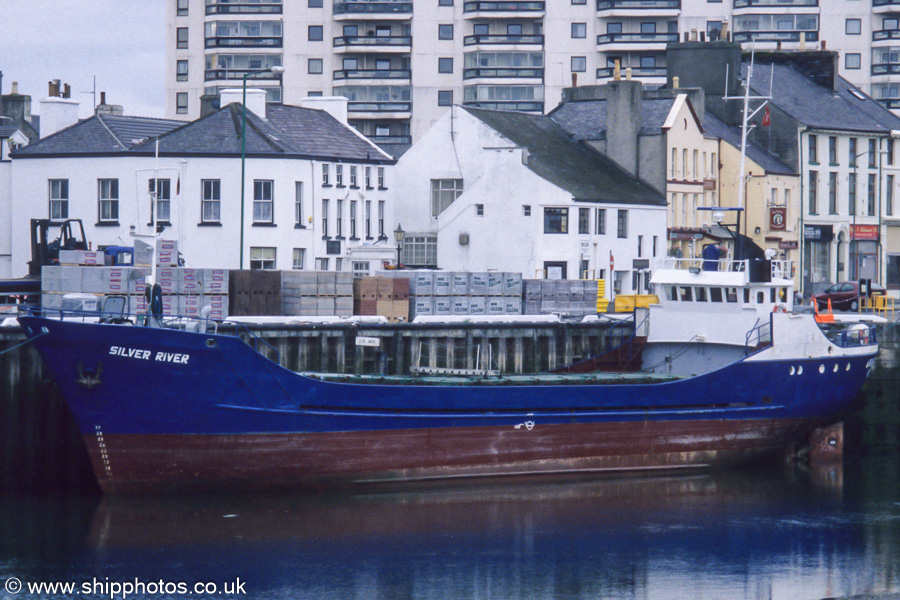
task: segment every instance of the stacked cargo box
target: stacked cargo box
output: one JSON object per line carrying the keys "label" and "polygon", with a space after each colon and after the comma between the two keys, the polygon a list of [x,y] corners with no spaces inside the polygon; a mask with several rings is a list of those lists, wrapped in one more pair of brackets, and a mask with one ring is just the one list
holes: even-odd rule
{"label": "stacked cargo box", "polygon": [[489,272],[409,271],[399,270],[383,272],[391,277],[408,279],[410,288],[409,307],[409,319],[422,315],[498,315],[522,315],[522,277],[520,273]]}
{"label": "stacked cargo box", "polygon": [[306,271],[297,270],[281,272],[281,314],[292,316],[349,316],[353,314],[354,302],[354,293],[352,272]]}
{"label": "stacked cargo box", "polygon": [[529,279],[523,281],[524,314],[537,315],[546,315],[556,313],[563,313],[575,316],[583,316],[597,313],[598,301],[598,284],[596,280],[561,280]]}
{"label": "stacked cargo box", "polygon": [[386,317],[389,322],[403,322],[407,320],[409,313],[409,280],[404,278],[395,278],[380,276],[374,277],[363,277],[355,279],[353,283],[353,315],[370,316],[376,315]]}

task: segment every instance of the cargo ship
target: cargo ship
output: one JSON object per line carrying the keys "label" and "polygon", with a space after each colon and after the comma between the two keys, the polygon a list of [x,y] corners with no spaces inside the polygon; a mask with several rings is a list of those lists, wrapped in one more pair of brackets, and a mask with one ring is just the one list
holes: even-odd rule
{"label": "cargo ship", "polygon": [[148,317],[142,326],[108,318],[92,323],[41,316],[20,316],[19,322],[59,386],[83,435],[100,487],[109,493],[302,487],[319,488],[503,477],[616,473],[726,467],[777,455],[838,415],[860,390],[878,350],[874,325],[794,311],[789,262],[765,260],[713,261],[669,258],[654,265],[652,282],[660,302],[634,311],[634,336],[615,352],[617,361],[603,355],[548,373],[514,376],[489,369],[418,369],[411,373],[383,375],[293,372],[266,358],[261,352],[214,321]]}

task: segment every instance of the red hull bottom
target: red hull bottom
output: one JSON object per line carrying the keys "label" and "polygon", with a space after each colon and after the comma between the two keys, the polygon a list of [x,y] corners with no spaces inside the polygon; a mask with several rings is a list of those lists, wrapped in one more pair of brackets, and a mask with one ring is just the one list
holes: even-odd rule
{"label": "red hull bottom", "polygon": [[293,487],[321,488],[448,479],[663,470],[694,467],[707,468],[732,466],[785,450],[791,443],[802,439],[816,423],[799,420],[726,420],[576,424],[509,427],[485,427],[320,433],[215,435],[111,435],[85,436],[91,460],[100,485],[107,494],[184,490],[259,489]]}

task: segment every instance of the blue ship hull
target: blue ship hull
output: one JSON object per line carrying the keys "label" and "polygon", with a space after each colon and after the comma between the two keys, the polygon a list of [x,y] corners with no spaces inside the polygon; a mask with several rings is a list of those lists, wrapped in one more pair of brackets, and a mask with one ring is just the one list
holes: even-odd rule
{"label": "blue ship hull", "polygon": [[583,377],[558,376],[553,384],[518,382],[514,380],[416,383],[349,377],[339,381],[291,372],[265,358],[236,337],[153,328],[89,324],[24,317],[19,319],[60,387],[84,436],[99,482],[106,492],[190,488],[320,486],[462,477],[681,468],[730,465],[780,451],[843,409],[862,387],[873,353],[799,360],[743,360],[707,374],[679,379],[608,376],[586,384]]}

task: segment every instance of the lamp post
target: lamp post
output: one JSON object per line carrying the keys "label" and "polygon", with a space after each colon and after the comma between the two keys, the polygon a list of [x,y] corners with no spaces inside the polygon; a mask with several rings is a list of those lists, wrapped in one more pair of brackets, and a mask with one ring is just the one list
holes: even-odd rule
{"label": "lamp post", "polygon": [[241,176],[240,207],[241,211],[240,218],[240,254],[239,267],[242,271],[244,263],[244,255],[243,251],[244,247],[245,211],[245,179],[246,145],[245,137],[246,125],[246,102],[247,78],[252,75],[270,72],[277,75],[284,72],[284,67],[280,66],[273,66],[267,68],[248,71],[242,75],[242,108],[241,131]]}
{"label": "lamp post", "polygon": [[395,240],[397,244],[397,252],[398,256],[397,261],[397,268],[400,268],[401,262],[401,253],[402,243],[405,236],[405,232],[402,228],[399,222],[397,229],[393,232]]}

